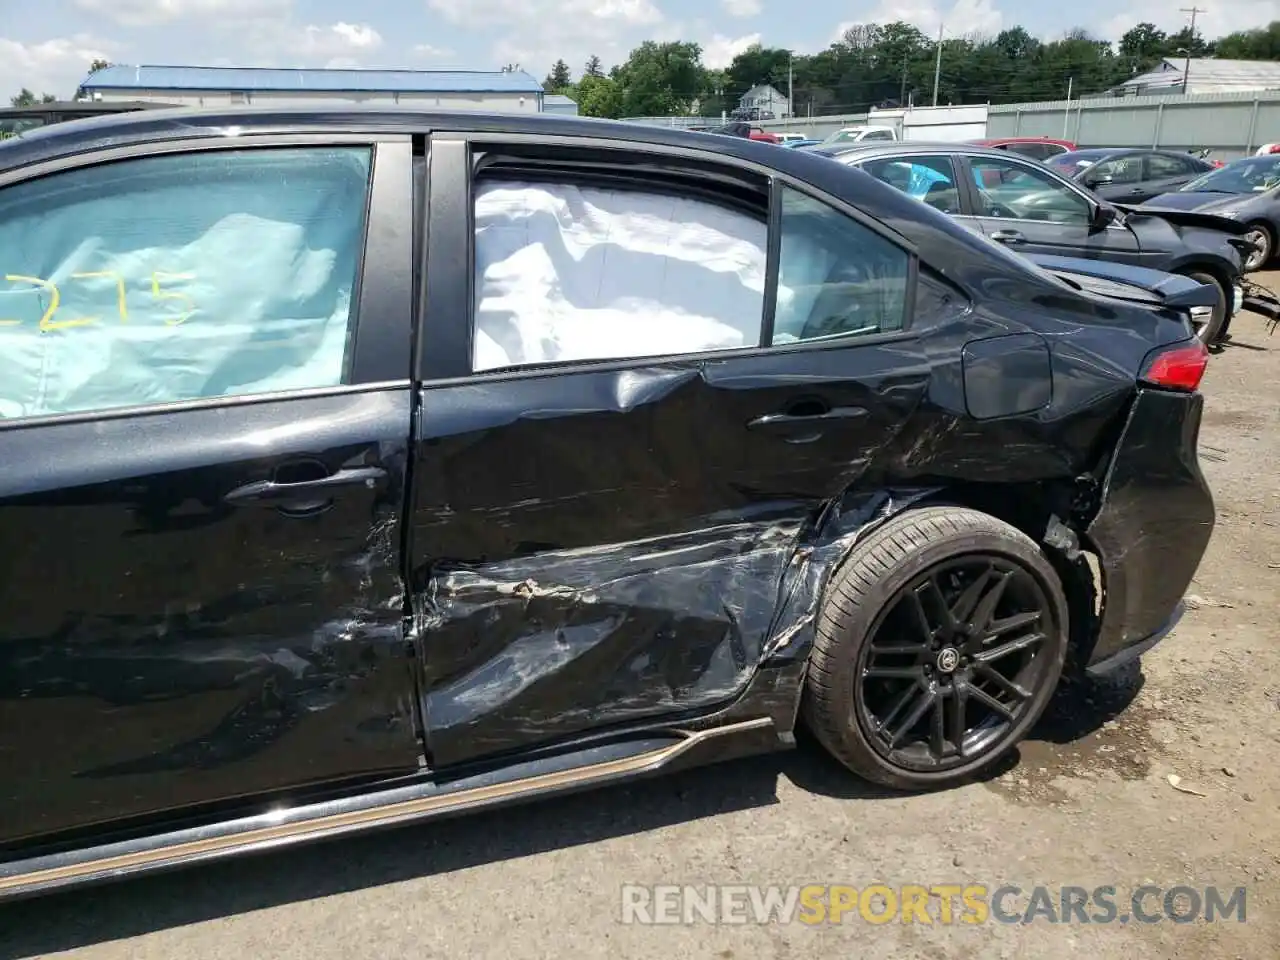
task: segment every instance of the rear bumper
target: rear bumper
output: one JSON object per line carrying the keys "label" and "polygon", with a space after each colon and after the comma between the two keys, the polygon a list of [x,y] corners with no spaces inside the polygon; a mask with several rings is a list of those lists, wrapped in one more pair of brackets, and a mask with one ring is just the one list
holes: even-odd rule
{"label": "rear bumper", "polygon": [[1199,466],[1197,447],[1204,397],[1140,388],[1104,480],[1101,505],[1085,534],[1098,553],[1102,572],[1103,602],[1096,641],[1085,665],[1089,672],[1101,672],[1136,656],[1159,640],[1176,621],[1181,601],[1208,546],[1215,522],[1215,503]]}

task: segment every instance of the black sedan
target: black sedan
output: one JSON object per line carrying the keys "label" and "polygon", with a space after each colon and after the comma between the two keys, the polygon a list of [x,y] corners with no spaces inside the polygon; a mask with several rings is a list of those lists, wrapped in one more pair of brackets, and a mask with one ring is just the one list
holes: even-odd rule
{"label": "black sedan", "polygon": [[170,111],[55,126],[0,144],[0,540],[0,895],[14,896],[627,780],[688,765],[793,746],[798,714],[848,770],[897,789],[958,785],[1009,753],[1044,710],[1067,665],[1100,675],[1137,656],[1169,631],[1214,527],[1215,509],[1195,452],[1207,353],[1188,320],[1206,288],[1183,278],[1030,263],[884,184],[822,158],[742,140],[569,118],[302,106],[287,110]]}
{"label": "black sedan", "polygon": [[1197,330],[1208,345],[1220,341],[1243,298],[1238,282],[1243,270],[1243,252],[1251,248],[1237,224],[1223,218],[1191,213],[1142,214],[1106,201],[1046,165],[1002,151],[965,144],[900,143],[879,145],[855,144],[800,148],[860,169],[955,218],[970,229],[1020,252],[1105,260],[1185,275],[1212,286],[1219,294],[1217,303]]}
{"label": "black sedan", "polygon": [[1107,201],[1128,204],[1140,203],[1154,196],[1177,189],[1194,179],[1218,168],[1213,163],[1190,154],[1176,151],[1104,148],[1074,151],[1056,156],[1047,161],[1049,165],[1080,183]]}
{"label": "black sedan", "polygon": [[1277,251],[1277,240],[1280,236],[1280,154],[1272,154],[1235,160],[1188,183],[1176,192],[1162,194],[1143,205],[1143,210],[1162,211],[1193,211],[1233,219],[1243,224],[1253,248],[1247,256],[1245,270],[1252,271],[1261,269],[1272,260]]}

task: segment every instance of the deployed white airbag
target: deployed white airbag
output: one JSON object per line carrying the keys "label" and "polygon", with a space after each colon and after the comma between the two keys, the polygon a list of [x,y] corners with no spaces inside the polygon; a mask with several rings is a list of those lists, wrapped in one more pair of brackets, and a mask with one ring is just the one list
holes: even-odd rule
{"label": "deployed white airbag", "polygon": [[341,384],[343,379],[369,172],[369,150],[359,148],[243,151],[141,159],[72,171],[0,190],[0,417],[18,417]]}
{"label": "deployed white airbag", "polygon": [[555,183],[503,182],[481,185],[476,196],[476,308],[473,365],[475,370],[550,362],[679,354],[757,345],[763,317],[767,243],[766,221],[704,201],[629,189],[617,190]]}

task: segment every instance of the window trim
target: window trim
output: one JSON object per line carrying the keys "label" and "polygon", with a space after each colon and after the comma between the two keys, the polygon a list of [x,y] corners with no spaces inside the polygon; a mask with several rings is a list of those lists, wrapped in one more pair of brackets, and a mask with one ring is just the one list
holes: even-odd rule
{"label": "window trim", "polygon": [[[502,382],[510,380],[665,366],[697,366],[739,358],[892,343],[919,338],[914,323],[919,252],[911,241],[842,200],[771,167],[705,150],[596,138],[462,131],[433,134],[429,190],[432,198],[427,256],[444,281],[433,285],[428,278],[424,300],[427,304],[417,360],[417,377],[423,388]],[[773,228],[781,216],[780,190],[785,186],[824,204],[896,246],[907,258],[903,329],[873,334],[837,336],[777,345],[764,345],[764,321],[759,343],[738,348],[633,357],[562,361],[482,371],[471,370],[475,299],[474,282],[474,155],[493,145],[526,145],[538,147],[562,147],[567,151],[610,151],[633,157],[648,155],[681,163],[709,164],[762,176],[769,184],[769,254],[765,291],[776,290],[780,231]],[[766,298],[765,314],[771,331],[776,303]],[[466,282],[450,282],[462,266]],[[459,303],[458,291],[464,291],[465,303]],[[439,324],[431,322],[434,315],[442,318]]]}
{"label": "window trim", "polygon": [[[232,151],[363,146],[370,150],[370,176],[353,290],[354,328],[349,331],[350,351],[343,377],[352,382],[296,390],[250,393],[13,418],[0,418],[0,432],[58,424],[138,417],[197,409],[224,408],[296,398],[303,399],[363,392],[382,392],[392,386],[406,387],[411,383],[412,369],[405,363],[397,373],[388,362],[408,356],[410,329],[397,333],[397,317],[411,317],[411,255],[406,247],[403,258],[390,256],[402,237],[410,238],[413,208],[404,195],[411,185],[396,183],[397,156],[410,154],[411,136],[398,134],[309,132],[305,133],[207,137],[141,142],[53,158],[0,173],[0,189],[63,173],[115,163],[169,155]],[[396,304],[403,300],[403,313]],[[370,255],[376,244],[377,256]]]}

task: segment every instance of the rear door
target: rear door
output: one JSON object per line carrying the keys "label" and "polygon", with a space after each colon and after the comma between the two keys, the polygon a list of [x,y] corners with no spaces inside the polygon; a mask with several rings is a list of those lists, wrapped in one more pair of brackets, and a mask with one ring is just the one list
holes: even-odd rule
{"label": "rear door", "polygon": [[[751,679],[768,637],[780,580],[805,526],[827,500],[860,482],[862,472],[914,409],[927,383],[926,367],[904,323],[914,277],[911,256],[854,217],[796,191],[771,194],[768,174],[700,151],[674,155],[568,139],[551,143],[480,135],[432,143],[426,330],[418,359],[424,381],[413,471],[412,584],[430,760],[436,768],[574,738],[609,726],[700,714],[732,701]],[[839,243],[866,255],[841,261]]]}
{"label": "rear door", "polygon": [[1103,259],[1140,264],[1143,260],[1138,243],[1132,232],[1119,221],[1103,228],[1093,224],[1095,200],[1042,165],[1016,157],[973,156],[963,158],[971,172],[974,210],[987,236],[1020,252]]}
{"label": "rear door", "polygon": [[345,781],[413,772],[419,759],[409,665],[403,654],[400,537],[410,423],[412,150],[408,140],[326,135],[321,137],[212,139],[86,156],[0,184],[0,543],[0,822],[6,844],[113,819],[160,815]]}
{"label": "rear door", "polygon": [[1178,189],[1194,178],[1206,172],[1207,168],[1190,157],[1171,154],[1153,153],[1144,157],[1144,176],[1143,189],[1139,198],[1128,202],[1139,202]]}

